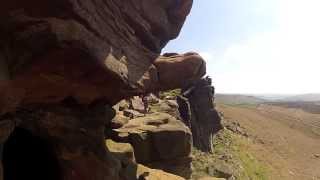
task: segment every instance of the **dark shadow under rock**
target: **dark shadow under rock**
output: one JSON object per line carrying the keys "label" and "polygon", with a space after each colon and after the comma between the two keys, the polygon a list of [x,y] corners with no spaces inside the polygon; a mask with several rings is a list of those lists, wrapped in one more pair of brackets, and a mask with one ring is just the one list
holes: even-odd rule
{"label": "dark shadow under rock", "polygon": [[38,180],[56,180],[61,179],[61,175],[59,163],[55,154],[52,147],[46,141],[39,137],[35,136],[27,130],[20,128],[16,128],[7,141],[4,145],[3,150],[3,160],[4,180],[23,180],[27,179]]}

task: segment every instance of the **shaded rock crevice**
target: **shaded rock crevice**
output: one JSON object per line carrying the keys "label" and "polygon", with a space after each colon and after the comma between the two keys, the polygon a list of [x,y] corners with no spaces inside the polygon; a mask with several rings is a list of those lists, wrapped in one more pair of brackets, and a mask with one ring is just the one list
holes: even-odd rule
{"label": "shaded rock crevice", "polygon": [[62,178],[58,161],[56,158],[56,154],[52,151],[53,149],[47,142],[39,137],[34,136],[26,130],[21,128],[16,128],[3,146],[3,156],[4,178],[5,180],[32,179],[41,179],[56,180]]}
{"label": "shaded rock crevice", "polygon": [[[58,169],[61,173],[60,179],[95,179],[99,180],[110,179],[119,179],[120,169],[120,162],[111,155],[105,145],[104,128],[107,119],[113,119],[114,113],[112,109],[104,106],[98,105],[91,107],[77,105],[61,104],[55,105],[38,105],[26,108],[17,112],[16,117],[23,119],[14,132],[23,130],[29,132],[30,136],[37,138],[51,146],[48,150],[52,151],[52,157],[57,159]],[[9,161],[17,163],[22,165],[26,163],[31,167],[36,167],[40,164],[32,164],[38,162],[35,157],[35,160],[22,163],[18,163],[24,159],[11,160],[13,159],[4,160],[4,173],[9,172],[8,176],[4,175],[5,180],[11,174],[19,174],[25,171],[19,172],[20,168],[11,168]],[[17,147],[22,147],[25,145],[34,146],[32,139],[24,141],[15,141]],[[30,171],[27,175],[35,179],[43,179],[40,173]],[[11,157],[8,150],[3,153],[7,159]],[[4,146],[5,150],[13,147],[5,143]],[[28,137],[25,132],[21,138],[25,138]],[[14,153],[19,151],[18,149],[10,150]],[[54,165],[53,161],[48,165]],[[17,180],[23,178],[18,176]],[[21,155],[26,155],[24,151]],[[8,143],[11,142],[9,137]],[[48,169],[52,170],[53,168]]]}

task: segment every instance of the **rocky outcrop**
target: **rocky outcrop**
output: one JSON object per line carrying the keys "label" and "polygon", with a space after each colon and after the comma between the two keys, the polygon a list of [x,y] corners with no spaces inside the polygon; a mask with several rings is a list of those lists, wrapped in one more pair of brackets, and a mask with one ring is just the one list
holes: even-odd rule
{"label": "rocky outcrop", "polygon": [[116,142],[110,139],[107,139],[106,141],[106,145],[110,152],[112,154],[122,163],[122,167],[123,166],[129,163],[134,163],[136,162],[134,152],[134,150],[131,144],[127,143],[122,143]]}
{"label": "rocky outcrop", "polygon": [[196,53],[187,53],[182,55],[173,55],[161,56],[155,61],[155,65],[157,68],[159,75],[159,81],[160,85],[159,89],[164,90],[179,88],[183,87],[199,79],[206,74],[206,66],[205,61],[201,61],[202,58]]}
{"label": "rocky outcrop", "polygon": [[112,154],[120,159],[121,164],[122,168],[121,173],[120,175],[123,180],[141,180],[139,179],[148,180],[183,180],[183,178],[165,172],[160,170],[152,169],[142,165],[135,162],[134,156],[134,152],[133,148],[130,144],[126,143],[117,143],[111,140],[107,140],[106,144],[111,153]]}
{"label": "rocky outcrop", "polygon": [[142,99],[143,98],[137,97],[139,96],[136,96],[132,97],[129,101],[129,108],[139,112],[141,113],[145,113],[146,112],[146,108],[144,103]]}
{"label": "rocky outcrop", "polygon": [[191,129],[193,136],[193,143],[195,147],[204,152],[213,152],[213,137],[218,131],[222,129],[221,119],[218,113],[215,109],[214,104],[214,89],[211,85],[211,78],[207,78],[198,81],[189,86],[182,91],[182,95],[177,98],[177,101],[179,105],[179,110],[181,117],[186,125]]}
{"label": "rocky outcrop", "polygon": [[114,116],[114,111],[110,108],[98,105],[94,105],[89,107],[83,107],[79,105],[71,103],[63,103],[65,104],[41,106],[36,105],[23,108],[16,112],[14,117],[18,126],[11,135],[9,139],[4,145],[3,164],[4,162],[4,179],[71,179],[119,179],[120,164],[108,151],[105,146],[104,139],[104,125],[106,121]]}
{"label": "rocky outcrop", "polygon": [[[192,5],[192,0],[169,0],[165,1],[155,0],[151,1],[147,0],[111,1],[96,0],[92,1],[76,0],[67,0],[47,1],[31,0],[27,2],[22,2],[15,0],[5,0],[0,8],[0,54],[1,74],[0,93],[4,96],[0,97],[1,113],[12,111],[22,105],[40,103],[57,103],[68,97],[72,97],[82,104],[89,104],[96,101],[103,101],[112,105],[123,98],[159,89],[167,89],[180,86],[183,82],[197,78],[203,75],[205,71],[204,61],[199,55],[192,53],[171,57],[158,57],[161,50],[170,39],[176,38]],[[181,69],[173,76],[172,69]],[[175,77],[175,82],[170,78]]]}
{"label": "rocky outcrop", "polygon": [[[39,179],[95,180],[122,179],[123,168],[120,161],[105,147],[105,127],[120,127],[127,122],[127,118],[116,122],[110,122],[116,114],[110,107],[122,99],[150,92],[180,87],[193,82],[205,74],[205,63],[197,53],[175,54],[159,56],[161,50],[169,40],[176,38],[192,6],[192,0],[129,0],[123,1],[107,0],[54,0],[32,0],[26,1],[4,0],[0,7],[0,148],[4,150],[3,172],[0,164],[0,179],[8,180],[15,179]],[[184,157],[189,155],[191,134],[186,127],[174,127],[180,123],[169,118],[168,123],[158,124],[158,121],[145,125],[159,128],[145,131],[152,134],[152,144],[161,149],[156,156],[148,154],[149,160],[167,160],[178,156]],[[171,136],[175,138],[175,142],[179,143],[178,152],[172,152],[159,146]],[[163,171],[152,170],[157,178]],[[137,151],[137,161],[141,160],[142,155]],[[26,147],[27,151],[22,151],[18,148]],[[145,167],[138,166],[138,172]],[[150,151],[152,146],[145,146]]]}
{"label": "rocky outcrop", "polygon": [[130,143],[134,149],[136,161],[149,167],[163,170],[184,177],[189,178],[191,173],[191,160],[190,156],[192,143],[192,136],[190,131],[184,124],[168,114],[164,113],[153,113],[141,118],[132,119],[122,127],[114,130],[112,137],[118,142],[123,142]]}
{"label": "rocky outcrop", "polygon": [[172,180],[184,180],[184,178],[169,173],[163,172],[165,171],[155,169],[151,169],[147,167],[142,165],[138,165],[137,170],[138,178],[139,176],[138,180]]}
{"label": "rocky outcrop", "polygon": [[177,103],[176,104],[175,100],[162,100],[162,99],[156,104],[152,104],[154,105],[150,106],[150,111],[153,112],[161,112],[169,114],[176,118],[180,120],[180,118]]}

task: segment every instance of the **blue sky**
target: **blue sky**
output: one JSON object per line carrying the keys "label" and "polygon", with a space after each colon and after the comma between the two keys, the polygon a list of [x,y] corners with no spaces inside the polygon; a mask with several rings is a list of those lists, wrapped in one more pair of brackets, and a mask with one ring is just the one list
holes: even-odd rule
{"label": "blue sky", "polygon": [[218,92],[223,93],[284,93],[288,94],[311,93],[320,92],[320,83],[316,83],[320,75],[320,0],[194,0],[194,5],[192,10],[179,37],[169,43],[163,52],[180,52],[195,51],[200,53],[204,57],[207,62],[207,72],[213,79],[214,84]]}

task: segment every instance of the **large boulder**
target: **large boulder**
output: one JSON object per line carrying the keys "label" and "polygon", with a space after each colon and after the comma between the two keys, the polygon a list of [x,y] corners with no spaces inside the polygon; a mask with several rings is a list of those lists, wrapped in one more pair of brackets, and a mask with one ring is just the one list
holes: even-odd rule
{"label": "large boulder", "polygon": [[119,159],[124,166],[128,164],[129,163],[133,163],[137,162],[135,160],[134,150],[131,144],[127,143],[122,143],[114,142],[113,140],[109,139],[106,140],[106,145],[110,152],[112,154],[118,159]]}
{"label": "large boulder", "polygon": [[172,174],[167,173],[163,171],[155,169],[152,169],[142,165],[135,162],[134,152],[133,148],[130,144],[126,143],[118,143],[113,141],[109,139],[106,142],[107,147],[113,155],[119,159],[121,163],[122,168],[120,177],[121,176],[122,180],[164,180],[162,179],[171,180],[182,180],[184,179],[180,177]]}
{"label": "large boulder", "polygon": [[135,157],[137,162],[153,168],[161,169],[174,174],[189,178],[191,171],[191,160],[190,156],[192,143],[192,136],[190,130],[184,124],[168,114],[164,113],[154,113],[141,118],[132,119],[120,129],[115,129],[114,132],[113,139],[119,142],[125,142],[129,143],[133,146],[135,153]]}
{"label": "large boulder", "polygon": [[201,78],[201,77],[205,75],[206,71],[206,66],[205,61],[201,61],[202,58],[196,53],[190,52],[182,55],[176,54],[164,56],[160,56],[155,62],[155,67],[156,65],[159,75],[159,80],[162,90],[173,89],[180,87],[180,88],[186,86],[186,83],[190,83]]}
{"label": "large boulder", "polygon": [[[0,56],[1,76],[0,91],[1,95],[0,102],[2,113],[15,110],[17,106],[39,103],[56,103],[68,97],[72,97],[82,104],[89,104],[98,100],[113,104],[124,98],[158,89],[166,89],[180,86],[187,79],[191,80],[203,75],[205,67],[203,59],[198,55],[193,53],[169,58],[158,57],[161,50],[169,41],[178,35],[192,4],[192,0],[146,0],[112,1],[96,0],[92,1],[80,0],[58,0],[54,1],[44,0],[31,0],[27,2],[21,2],[17,0],[5,0],[0,7]],[[172,76],[172,69],[184,70],[177,72]],[[172,82],[170,76],[176,78]]]}

